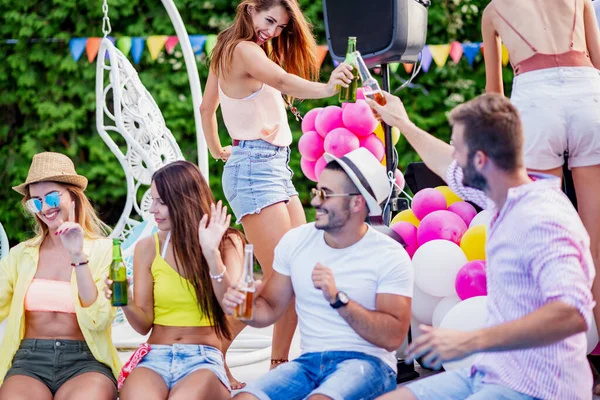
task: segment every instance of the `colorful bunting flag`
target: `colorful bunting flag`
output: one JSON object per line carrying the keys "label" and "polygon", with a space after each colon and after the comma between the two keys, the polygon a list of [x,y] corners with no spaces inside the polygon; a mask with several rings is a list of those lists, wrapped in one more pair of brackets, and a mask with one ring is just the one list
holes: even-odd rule
{"label": "colorful bunting flag", "polygon": [[432,55],[434,61],[438,67],[443,67],[447,60],[450,51],[450,47],[449,43],[444,45],[429,45],[429,49]]}
{"label": "colorful bunting flag", "polygon": [[205,48],[205,52],[209,57],[216,44],[217,40],[217,35],[212,34],[206,36]]}
{"label": "colorful bunting flag", "polygon": [[91,37],[87,39],[86,48],[86,52],[88,59],[89,62],[92,63],[96,57],[97,53],[98,53],[101,42],[101,38],[97,37]]}
{"label": "colorful bunting flag", "polygon": [[[206,44],[207,47],[207,36],[205,35],[190,35],[190,43],[191,43],[194,54],[201,54]],[[213,44],[210,50],[211,52],[213,47],[214,49],[214,45]],[[209,54],[209,51],[207,51],[207,54]]]}
{"label": "colorful bunting flag", "polygon": [[405,69],[406,73],[411,74],[414,68],[414,64],[410,63],[403,63],[404,71]]}
{"label": "colorful bunting flag", "polygon": [[460,42],[455,41],[451,43],[450,48],[450,56],[454,63],[458,64],[463,54],[463,48]]}
{"label": "colorful bunting flag", "polygon": [[74,38],[69,41],[69,46],[71,54],[75,62],[77,62],[83,53],[86,48],[87,38]]}
{"label": "colorful bunting flag", "polygon": [[392,73],[396,73],[399,67],[400,63],[390,63],[389,66],[390,70]]}
{"label": "colorful bunting flag", "polygon": [[123,54],[126,58],[128,56],[132,46],[132,41],[131,37],[121,37],[116,41],[116,46]]}
{"label": "colorful bunting flag", "polygon": [[509,54],[507,49],[503,43],[502,46],[502,65],[506,67],[509,61]]}
{"label": "colorful bunting flag", "polygon": [[462,43],[463,53],[469,65],[472,66],[475,58],[476,56],[479,52],[481,43]]}
{"label": "colorful bunting flag", "polygon": [[179,40],[177,36],[169,36],[165,44],[165,48],[168,54],[173,54],[175,47],[178,44]]}
{"label": "colorful bunting flag", "polygon": [[132,39],[131,50],[131,54],[134,61],[134,63],[138,64],[141,60],[141,57],[144,49],[145,39],[144,37],[133,37]]}
{"label": "colorful bunting flag", "polygon": [[156,60],[159,54],[162,49],[168,38],[167,36],[148,36],[146,43],[150,53],[152,60]]}
{"label": "colorful bunting flag", "polygon": [[327,45],[320,45],[318,46],[317,47],[317,60],[319,68],[320,68],[324,60],[327,55],[329,50]]}
{"label": "colorful bunting flag", "polygon": [[432,54],[430,50],[430,46],[426,45],[423,49],[421,53],[421,60],[422,70],[427,73],[429,69],[433,60]]}

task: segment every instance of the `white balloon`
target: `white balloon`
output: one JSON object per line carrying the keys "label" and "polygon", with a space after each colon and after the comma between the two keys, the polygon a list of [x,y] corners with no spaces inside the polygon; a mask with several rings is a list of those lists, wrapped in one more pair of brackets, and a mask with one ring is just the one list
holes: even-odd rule
{"label": "white balloon", "polygon": [[588,342],[587,350],[587,354],[589,354],[595,349],[599,342],[599,337],[596,323],[595,318],[592,318],[592,322],[587,332],[587,344]]}
{"label": "white balloon", "polygon": [[457,274],[460,268],[468,262],[467,258],[462,249],[456,244],[447,240],[432,240],[421,245],[414,254],[412,261],[414,269],[414,275],[415,285],[424,292],[432,296],[441,297],[456,295],[455,282]]}
{"label": "white balloon", "polygon": [[435,309],[438,304],[442,299],[441,297],[432,296],[424,292],[415,284],[414,291],[412,301],[412,314],[415,319],[427,325],[432,325],[432,318]]}
{"label": "white balloon", "polygon": [[[421,330],[419,329],[419,325],[423,323],[419,321],[412,317],[411,320],[411,337],[412,341],[413,341],[422,334]],[[400,348],[396,350],[396,355],[398,359],[403,359],[405,355],[408,344],[408,334]]]}
{"label": "white balloon", "polygon": [[[463,331],[472,331],[486,327],[487,311],[487,296],[477,296],[462,301],[453,307],[446,315],[440,324],[440,329],[449,329]],[[474,354],[461,360],[443,363],[444,369],[448,371],[472,366],[478,354]]]}
{"label": "white balloon", "polygon": [[458,296],[454,295],[453,296],[449,296],[442,299],[437,305],[433,313],[432,320],[432,327],[439,327],[443,319],[452,308],[456,305],[462,301]]}
{"label": "white balloon", "polygon": [[490,211],[486,209],[478,213],[471,221],[469,225],[469,228],[480,225],[485,225],[488,231],[490,227],[490,223],[494,215],[491,211]]}

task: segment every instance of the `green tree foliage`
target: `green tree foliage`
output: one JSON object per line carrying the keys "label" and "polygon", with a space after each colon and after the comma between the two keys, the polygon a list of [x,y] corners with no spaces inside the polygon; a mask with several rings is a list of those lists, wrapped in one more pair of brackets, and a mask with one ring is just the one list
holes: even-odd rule
{"label": "green tree foliage", "polygon": [[[104,221],[114,225],[122,210],[126,189],[123,172],[117,161],[96,132],[95,123],[95,63],[88,63],[85,52],[77,64],[71,57],[68,45],[69,38],[101,36],[101,1],[49,0],[41,2],[36,0],[0,0],[0,37],[4,39],[19,39],[17,44],[0,44],[0,165],[0,218],[13,245],[31,235],[31,222],[20,205],[20,196],[10,189],[25,180],[32,155],[42,151],[64,152],[74,160],[77,170],[90,180],[88,194]],[[481,93],[484,88],[484,69],[480,54],[472,68],[463,58],[456,66],[451,60],[443,67],[432,66],[430,72],[419,74],[411,87],[399,92],[412,116],[419,126],[446,140],[450,137],[445,115],[450,108]],[[181,54],[163,55],[153,62],[146,49],[143,59],[136,67],[142,81],[156,100],[168,125],[181,147],[186,159],[196,161],[196,142],[190,90]],[[429,12],[428,43],[433,44],[481,40],[479,22],[486,0],[440,0],[433,2]],[[109,0],[112,36],[175,35],[174,29],[160,1]],[[234,0],[176,0],[189,34],[204,34],[217,33],[231,23],[238,1]],[[326,43],[321,1],[300,0],[301,6],[312,23],[319,43]],[[291,165],[295,172],[295,183],[304,204],[308,206],[308,191],[313,184],[301,175],[298,152],[294,150]],[[210,184],[217,198],[223,198],[220,181],[222,163],[210,160]],[[398,145],[400,169],[419,159],[402,138]],[[300,103],[299,108],[303,114],[314,107],[335,104],[336,98],[317,101],[309,100]],[[392,88],[398,87],[408,76],[401,66],[397,73],[392,75]],[[198,62],[201,82],[207,77],[206,58],[202,55]],[[326,58],[321,79],[326,80],[332,68],[331,60]],[[300,125],[289,115],[296,142],[300,135]],[[223,143],[229,143],[227,134],[220,119],[220,133]],[[509,86],[513,74],[505,68],[505,83]],[[309,220],[313,214],[307,206]]]}

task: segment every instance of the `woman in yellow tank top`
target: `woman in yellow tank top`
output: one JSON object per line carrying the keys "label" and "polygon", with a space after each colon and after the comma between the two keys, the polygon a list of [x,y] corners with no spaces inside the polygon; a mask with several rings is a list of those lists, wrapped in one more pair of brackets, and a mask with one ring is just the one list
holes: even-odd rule
{"label": "woman in yellow tank top", "polygon": [[[241,272],[244,239],[240,232],[229,227],[230,217],[220,202],[215,206],[212,193],[197,166],[187,161],[177,161],[162,168],[154,174],[151,185],[152,203],[150,210],[160,230],[156,235],[142,240],[136,246],[134,256],[134,271],[135,281],[133,297],[123,310],[131,326],[142,336],[151,331],[148,341],[150,350],[128,376],[120,392],[120,400],[145,398],[160,399],[174,398],[218,399],[230,397],[230,387],[221,350],[223,342],[229,343],[231,335],[227,320],[218,300],[222,298],[228,281],[237,280]],[[110,296],[108,288],[104,292]]]}

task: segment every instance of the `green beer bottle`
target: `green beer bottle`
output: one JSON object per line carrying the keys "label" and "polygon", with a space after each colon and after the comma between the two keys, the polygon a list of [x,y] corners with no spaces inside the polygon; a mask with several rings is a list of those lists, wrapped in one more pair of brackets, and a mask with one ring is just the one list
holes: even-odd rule
{"label": "green beer bottle", "polygon": [[356,37],[348,37],[348,44],[346,56],[344,62],[352,66],[353,67],[352,71],[353,77],[352,81],[350,83],[348,88],[341,86],[339,94],[339,102],[356,102],[356,98],[358,85],[359,75],[358,66],[355,54],[356,50]]}
{"label": "green beer bottle", "polygon": [[113,281],[111,287],[112,294],[111,299],[112,306],[124,306],[128,305],[128,285],[126,269],[122,259],[120,241],[114,237],[113,242],[113,247],[112,262],[110,272],[110,279]]}

